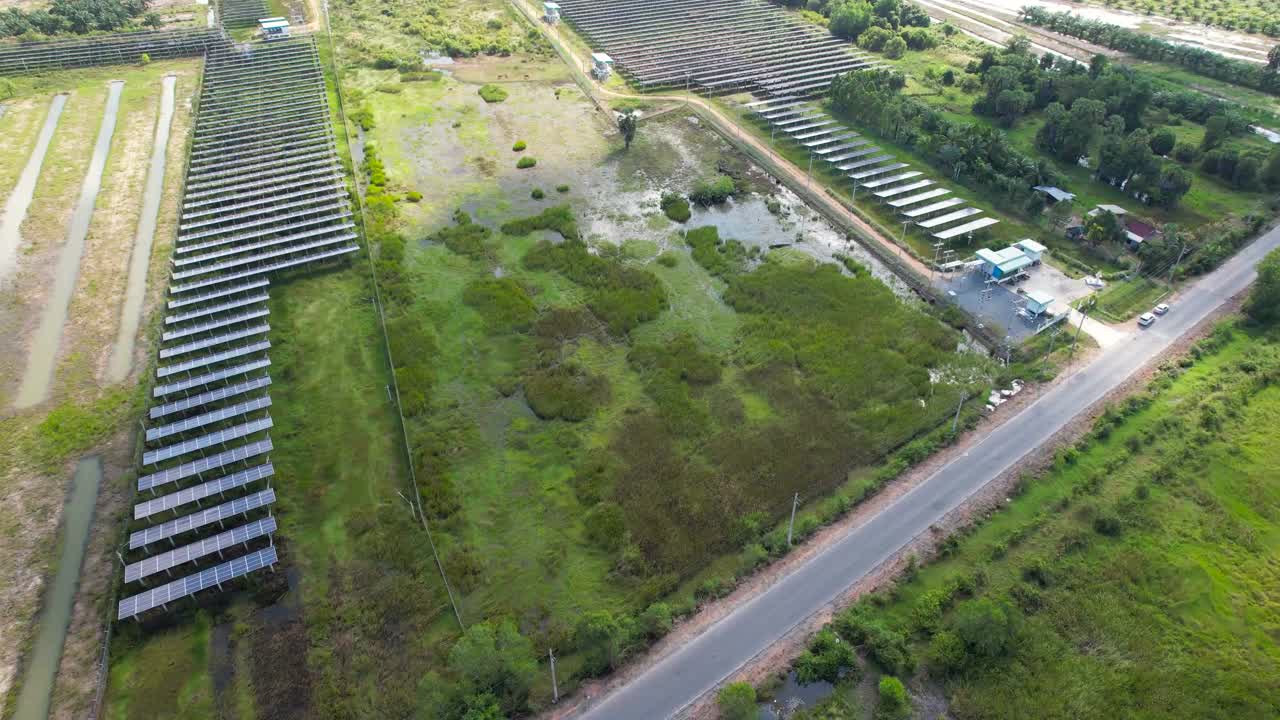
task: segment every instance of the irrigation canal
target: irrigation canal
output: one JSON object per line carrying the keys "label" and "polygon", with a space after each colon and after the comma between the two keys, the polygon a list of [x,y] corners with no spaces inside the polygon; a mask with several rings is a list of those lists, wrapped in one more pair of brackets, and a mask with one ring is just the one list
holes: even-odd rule
{"label": "irrigation canal", "polygon": [[68,97],[66,93],[58,93],[53,98],[43,126],[38,136],[37,141],[13,191],[7,200],[0,221],[0,282],[4,281],[16,268],[18,251],[21,244],[20,228],[27,214],[45,158]]}

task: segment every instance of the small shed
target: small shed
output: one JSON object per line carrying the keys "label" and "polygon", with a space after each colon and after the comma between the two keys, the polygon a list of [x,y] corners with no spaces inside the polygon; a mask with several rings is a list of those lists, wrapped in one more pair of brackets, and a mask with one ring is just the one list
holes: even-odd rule
{"label": "small shed", "polygon": [[1065,202],[1070,202],[1074,200],[1076,196],[1074,194],[1053,186],[1040,185],[1042,186],[1035,186],[1033,189],[1044,194],[1050,203]]}
{"label": "small shed", "polygon": [[290,26],[289,21],[282,17],[273,17],[260,19],[259,24],[264,37],[267,40],[283,39],[289,37]]}
{"label": "small shed", "polygon": [[1056,298],[1043,292],[1039,291],[1031,291],[1025,294],[1026,302],[1026,311],[1033,317],[1037,317],[1047,312]]}
{"label": "small shed", "polygon": [[591,54],[592,64],[592,73],[597,79],[602,81],[607,79],[612,72],[614,61],[610,56],[604,53],[595,52]]}
{"label": "small shed", "polygon": [[1098,205],[1087,213],[1088,217],[1093,217],[1102,212],[1107,212],[1119,218],[1124,216],[1128,213],[1125,209],[1115,205],[1106,204],[1102,205]]}
{"label": "small shed", "polygon": [[1044,254],[1047,250],[1046,246],[1034,240],[1028,238],[1019,241],[1013,246],[1023,251],[1031,260],[1033,264],[1040,263]]}
{"label": "small shed", "polygon": [[998,251],[987,249],[981,249],[977,251],[976,256],[981,262],[984,273],[997,280],[1003,280],[1011,278],[1028,266],[1033,262],[1021,249],[1011,246]]}
{"label": "small shed", "polygon": [[543,3],[544,11],[544,20],[551,24],[556,24],[560,18],[561,6],[555,2],[548,1]]}
{"label": "small shed", "polygon": [[1123,222],[1126,238],[1131,249],[1135,250],[1144,242],[1160,234],[1160,231],[1152,225],[1133,218],[1129,218]]}

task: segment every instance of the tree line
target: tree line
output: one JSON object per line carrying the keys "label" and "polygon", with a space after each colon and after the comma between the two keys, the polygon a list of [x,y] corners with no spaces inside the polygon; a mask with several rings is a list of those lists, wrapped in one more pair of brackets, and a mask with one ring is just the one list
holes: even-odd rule
{"label": "tree line", "polygon": [[10,7],[0,10],[0,37],[45,36],[115,31],[133,26],[138,18],[142,17],[140,24],[145,27],[158,28],[164,23],[158,14],[147,12],[148,0],[54,0],[47,9],[24,10],[18,7]]}
{"label": "tree line", "polygon": [[901,57],[907,49],[920,50],[932,48],[939,44],[938,36],[930,30],[931,19],[920,6],[900,0],[780,0],[784,6],[802,8],[816,15],[808,16],[824,23],[833,35],[854,42],[864,49],[880,52],[891,59]]}
{"label": "tree line", "polygon": [[1021,19],[1025,22],[1120,51],[1126,52],[1140,58],[1177,64],[1197,74],[1280,96],[1280,54],[1272,53],[1277,60],[1264,66],[1245,61],[1233,59],[1202,48],[1168,42],[1160,38],[1112,24],[1077,16],[1067,11],[1052,13],[1038,6],[1025,6],[1020,11]]}

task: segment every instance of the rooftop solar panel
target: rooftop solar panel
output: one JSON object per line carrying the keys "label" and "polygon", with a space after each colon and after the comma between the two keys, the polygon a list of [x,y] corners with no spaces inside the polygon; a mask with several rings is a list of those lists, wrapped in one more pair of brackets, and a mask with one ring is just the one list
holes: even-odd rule
{"label": "rooftop solar panel", "polygon": [[160,512],[174,509],[189,503],[198,501],[214,495],[221,495],[227,492],[274,475],[274,466],[269,462],[219,478],[150,500],[134,505],[134,520],[143,519]]}
{"label": "rooftop solar panel", "polygon": [[213,587],[263,568],[273,566],[278,560],[275,547],[266,548],[232,560],[201,572],[124,599],[118,604],[117,620],[124,620],[168,603],[191,595],[206,588]]}
{"label": "rooftop solar panel", "polygon": [[126,565],[124,572],[125,582],[134,582],[159,572],[167,571],[179,565],[194,561],[225,549],[276,532],[276,520],[274,516],[263,518],[187,545]]}
{"label": "rooftop solar panel", "polygon": [[271,384],[270,376],[264,375],[161,405],[153,406],[149,412],[150,419],[154,420],[169,415],[200,407],[206,404],[267,387]]}
{"label": "rooftop solar panel", "polygon": [[137,481],[138,491],[143,491],[174,482],[211,470],[215,470],[228,464],[271,452],[273,443],[268,439],[257,441],[222,452],[175,466],[158,472],[140,476]]}
{"label": "rooftop solar panel", "polygon": [[271,417],[257,419],[200,436],[144,453],[143,465],[151,465],[207,448],[245,437],[270,429],[273,425]]}
{"label": "rooftop solar panel", "polygon": [[186,515],[130,534],[129,549],[134,550],[156,541],[161,540],[245,513],[275,503],[275,493],[273,487]]}

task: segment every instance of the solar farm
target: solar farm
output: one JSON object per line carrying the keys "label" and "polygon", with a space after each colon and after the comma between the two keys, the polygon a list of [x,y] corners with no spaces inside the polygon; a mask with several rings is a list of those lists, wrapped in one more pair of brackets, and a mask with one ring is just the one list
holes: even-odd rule
{"label": "solar farm", "polygon": [[273,565],[278,560],[272,540],[274,532],[270,418],[268,276],[287,269],[339,259],[358,250],[352,212],[334,146],[323,75],[312,37],[267,44],[227,45],[213,49],[207,57],[171,273],[156,374],[137,489],[141,501],[135,504],[124,573],[128,593],[119,603],[116,619],[125,620]]}
{"label": "solar farm", "polygon": [[730,0],[710,3],[699,0],[642,0],[634,3],[615,0],[562,0],[563,17],[596,48],[610,55],[619,71],[639,89],[647,91],[686,87],[706,93],[755,92],[767,96],[812,96],[822,93],[838,74],[879,64],[876,60],[822,29],[797,19],[765,0]]}

